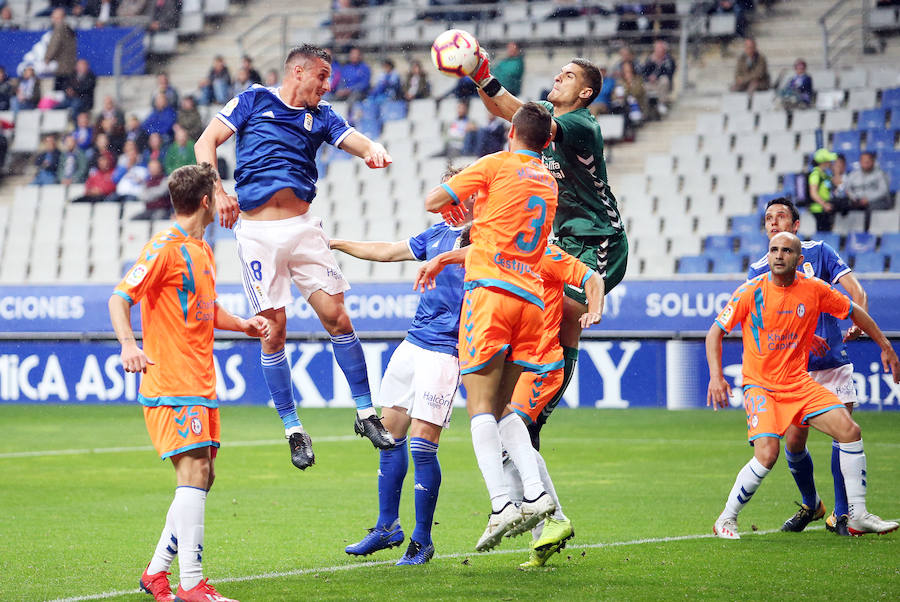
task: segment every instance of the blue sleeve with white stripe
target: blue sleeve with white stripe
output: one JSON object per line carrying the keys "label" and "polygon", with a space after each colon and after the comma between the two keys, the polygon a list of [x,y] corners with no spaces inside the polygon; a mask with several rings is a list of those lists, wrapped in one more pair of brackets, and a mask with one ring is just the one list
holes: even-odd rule
{"label": "blue sleeve with white stripe", "polygon": [[822,253],[821,260],[821,267],[822,273],[816,275],[832,285],[838,276],[850,271],[849,267],[832,247],[826,243],[822,241],[821,249]]}
{"label": "blue sleeve with white stripe", "polygon": [[336,113],[330,105],[326,107],[322,106],[322,114],[326,124],[326,140],[330,145],[338,146],[343,140],[353,129],[347,121],[341,116]]}
{"label": "blue sleeve with white stripe", "polygon": [[216,116],[227,125],[235,132],[240,131],[253,113],[253,107],[255,103],[256,94],[253,87],[241,93],[226,103]]}
{"label": "blue sleeve with white stripe", "polygon": [[411,252],[418,260],[423,261],[426,259],[427,246],[432,237],[434,227],[429,228],[416,236],[410,238],[408,242]]}

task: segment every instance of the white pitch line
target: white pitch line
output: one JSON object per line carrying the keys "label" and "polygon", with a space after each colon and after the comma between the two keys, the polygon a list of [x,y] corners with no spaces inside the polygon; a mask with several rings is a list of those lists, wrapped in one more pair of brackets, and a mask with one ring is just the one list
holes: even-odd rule
{"label": "white pitch line", "polygon": [[[396,560],[386,560],[322,567],[306,568],[280,572],[270,572],[254,575],[234,577],[227,577],[215,580],[215,584],[253,581],[263,579],[280,578],[325,572],[338,572],[394,564]],[[590,544],[579,544],[567,545],[565,549],[593,549],[659,543],[663,543],[717,538],[713,533],[641,539],[615,542],[602,542]],[[467,552],[437,555],[432,560],[454,559],[493,555],[500,555],[526,553],[529,548],[497,550],[485,552]],[[132,589],[108,592],[84,596],[54,599],[50,602],[78,602],[90,600],[97,600],[138,593],[141,591]],[[762,535],[778,533],[780,529],[742,532],[743,535]],[[807,530],[822,530],[825,526],[810,526]]]}

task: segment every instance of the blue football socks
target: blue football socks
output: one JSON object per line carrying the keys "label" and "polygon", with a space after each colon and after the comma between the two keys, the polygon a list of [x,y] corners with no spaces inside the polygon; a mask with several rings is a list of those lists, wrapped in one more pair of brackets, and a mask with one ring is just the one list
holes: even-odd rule
{"label": "blue football socks", "polygon": [[840,444],[836,441],[832,441],[831,471],[833,476],[835,501],[834,506],[834,514],[838,517],[849,514],[849,507],[846,489],[843,475],[840,464]]}
{"label": "blue football socks", "polygon": [[284,424],[285,429],[302,426],[297,413],[293,397],[290,368],[286,359],[284,348],[272,354],[261,353],[261,363],[263,374],[276,409]]}
{"label": "blue football socks", "polygon": [[817,508],[819,500],[814,481],[814,469],[812,460],[806,448],[801,452],[796,454],[792,453],[785,448],[785,453],[789,468],[800,491],[802,496],[802,503],[814,511]]}
{"label": "blue football socks", "polygon": [[416,525],[410,539],[420,543],[424,546],[432,543],[431,531],[441,480],[441,470],[437,456],[438,444],[422,438],[413,437],[409,442],[414,464],[414,475],[415,481],[414,496],[416,516]]}
{"label": "blue football socks", "polygon": [[378,477],[379,516],[376,525],[378,529],[389,529],[399,519],[399,506],[403,482],[408,469],[409,457],[407,438],[397,439],[395,447],[380,450],[380,461]]}
{"label": "blue football socks", "polygon": [[335,359],[343,372],[349,384],[351,394],[358,410],[367,410],[373,408],[368,378],[365,358],[361,344],[355,332],[330,337]]}

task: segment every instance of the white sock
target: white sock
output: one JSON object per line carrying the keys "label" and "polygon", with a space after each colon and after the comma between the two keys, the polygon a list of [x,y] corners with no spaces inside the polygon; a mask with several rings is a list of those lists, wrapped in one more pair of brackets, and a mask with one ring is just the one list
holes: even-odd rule
{"label": "white sock", "polygon": [[370,406],[371,407],[361,409],[357,409],[357,414],[360,419],[364,419],[370,416],[376,416],[377,414],[376,410]]}
{"label": "white sock", "polygon": [[555,520],[566,520],[567,517],[563,513],[561,505],[551,478],[547,469],[546,462],[538,451],[534,449],[534,454],[536,458],[542,483],[545,491],[547,491],[556,505],[556,509],[552,516]]}
{"label": "white sock", "polygon": [[522,420],[514,412],[501,419],[498,423],[498,428],[501,442],[519,473],[522,483],[524,499],[533,500],[540,496],[544,489],[534,451],[527,428]]}
{"label": "white sock", "polygon": [[180,552],[179,556],[180,582],[182,589],[189,590],[196,586],[203,577],[202,566],[202,558],[204,531],[204,516],[207,491],[187,486],[176,487],[175,499],[173,503],[175,511],[173,515]]}
{"label": "white sock", "polygon": [[523,492],[521,480],[519,473],[514,464],[508,457],[503,463],[503,465],[509,496],[512,501],[517,504],[521,503],[523,496]]}
{"label": "white sock", "polygon": [[288,439],[294,433],[301,433],[305,432],[304,428],[302,426],[295,426],[285,429],[285,438]]}
{"label": "white sock", "polygon": [[849,519],[855,519],[865,515],[867,511],[866,506],[866,458],[863,447],[863,442],[861,439],[855,442],[847,443],[839,443],[840,458],[840,467],[844,480],[847,496],[849,515]]}
{"label": "white sock", "polygon": [[727,499],[725,508],[720,517],[729,518],[737,518],[738,514],[743,507],[751,498],[758,488],[762,481],[769,472],[754,456],[740,471],[737,476],[735,483]]}
{"label": "white sock", "polygon": [[147,570],[148,575],[152,575],[162,571],[169,572],[174,557],[178,550],[178,545],[173,516],[175,509],[175,502],[173,498],[166,516],[166,521],[156,548]]}
{"label": "white sock", "polygon": [[500,436],[496,420],[492,414],[484,413],[472,416],[470,424],[474,451],[478,465],[481,471],[491,499],[492,511],[499,512],[510,500],[505,480],[502,462],[502,450]]}

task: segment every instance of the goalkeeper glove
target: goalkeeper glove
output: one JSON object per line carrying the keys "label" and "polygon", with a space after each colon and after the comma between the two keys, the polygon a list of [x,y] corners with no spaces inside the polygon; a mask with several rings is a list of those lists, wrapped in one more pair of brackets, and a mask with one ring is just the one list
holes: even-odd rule
{"label": "goalkeeper glove", "polygon": [[475,68],[469,75],[478,88],[484,91],[489,97],[493,97],[501,95],[506,91],[497,79],[491,75],[489,57],[488,53],[481,47],[479,50],[479,60]]}

